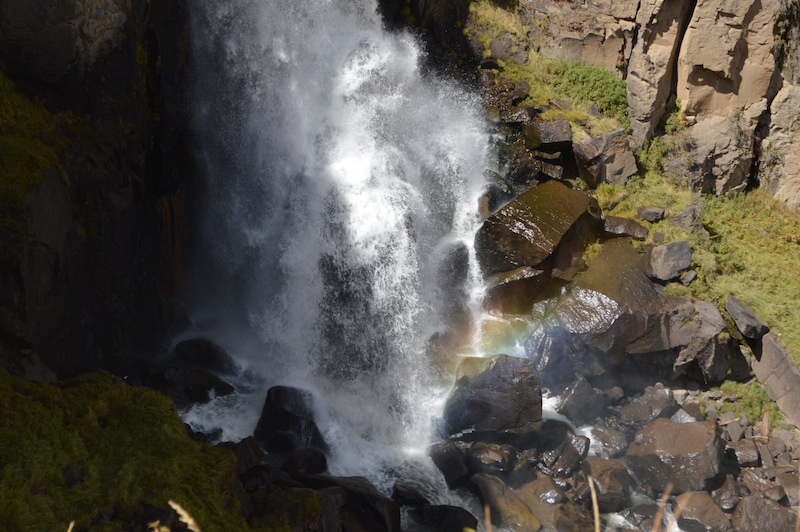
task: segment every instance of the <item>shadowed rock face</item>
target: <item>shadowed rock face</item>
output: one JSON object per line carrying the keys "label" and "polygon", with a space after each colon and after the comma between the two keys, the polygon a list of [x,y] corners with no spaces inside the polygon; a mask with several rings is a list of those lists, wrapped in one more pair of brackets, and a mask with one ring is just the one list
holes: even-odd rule
{"label": "shadowed rock face", "polygon": [[721,460],[724,450],[718,425],[713,421],[686,423],[677,423],[662,418],[654,421],[636,434],[634,441],[627,451],[626,459],[637,478],[657,491],[664,491],[668,483],[672,483],[674,493],[705,490],[708,481],[719,473]]}

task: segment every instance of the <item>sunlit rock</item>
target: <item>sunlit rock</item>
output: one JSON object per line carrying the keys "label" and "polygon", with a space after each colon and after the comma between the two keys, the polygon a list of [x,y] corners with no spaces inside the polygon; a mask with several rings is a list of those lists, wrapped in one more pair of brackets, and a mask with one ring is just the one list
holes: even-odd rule
{"label": "sunlit rock", "polygon": [[726,309],[730,315],[737,327],[744,337],[752,339],[759,339],[769,332],[769,328],[760,320],[755,315],[746,305],[733,295],[728,295],[726,303]]}
{"label": "sunlit rock", "polygon": [[794,511],[778,504],[757,494],[753,494],[743,498],[737,506],[732,521],[735,530],[761,530],[768,531],[793,530],[796,524],[797,517]]}
{"label": "sunlit rock", "polygon": [[668,484],[672,484],[673,493],[704,490],[708,482],[719,473],[724,449],[720,435],[720,430],[715,421],[708,421],[692,423],[675,423],[667,419],[659,418],[637,433],[633,442],[626,453],[626,459],[637,479],[659,492],[663,492]]}
{"label": "sunlit rock", "polygon": [[677,497],[675,502],[676,506],[681,508],[680,518],[678,520],[678,526],[684,530],[700,531],[729,532],[733,531],[729,516],[723,512],[710,495],[704,491],[695,491],[685,493]]}
{"label": "sunlit rock", "polygon": [[513,468],[516,462],[516,451],[510,445],[494,443],[480,442],[473,442],[466,454],[465,461],[468,471],[473,474],[481,473],[485,473],[497,476],[503,476],[509,473]]}
{"label": "sunlit rock", "polygon": [[627,218],[612,216],[605,216],[603,230],[610,235],[617,236],[628,236],[637,240],[645,240],[649,234],[649,230],[637,222]]}
{"label": "sunlit rock", "polygon": [[485,474],[478,474],[472,477],[472,481],[479,489],[482,501],[489,506],[491,513],[491,521],[496,526],[506,528],[513,531],[526,532],[534,532],[541,529],[541,523],[526,504],[515,495],[513,491],[498,478],[494,476]]}
{"label": "sunlit rock", "polygon": [[693,253],[692,249],[688,241],[678,241],[663,245],[653,248],[651,256],[651,269],[653,277],[662,281],[669,281],[677,277],[680,273],[691,265]]}
{"label": "sunlit rock", "polygon": [[594,188],[605,182],[613,184],[623,184],[638,171],[635,159],[630,146],[630,137],[621,128],[604,135],[595,137],[588,137],[574,143],[573,148],[580,176],[590,187]]}
{"label": "sunlit rock", "polygon": [[578,219],[589,211],[592,201],[588,195],[573,190],[555,181],[549,181],[532,189],[515,200],[490,217],[479,230],[475,239],[475,247],[478,260],[485,276],[500,272],[508,271],[527,266],[535,268],[553,253],[564,235]]}

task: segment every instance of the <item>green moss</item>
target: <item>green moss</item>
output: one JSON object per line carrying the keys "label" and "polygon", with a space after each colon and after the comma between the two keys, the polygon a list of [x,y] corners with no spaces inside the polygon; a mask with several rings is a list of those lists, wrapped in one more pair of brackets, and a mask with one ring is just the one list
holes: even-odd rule
{"label": "green moss", "polygon": [[[191,440],[169,399],[151,390],[129,386],[104,373],[83,376],[57,387],[25,381],[0,370],[0,452],[4,465],[0,473],[0,522],[14,530],[62,530],[74,519],[79,527],[87,527],[102,514],[110,520],[107,529],[119,529],[123,523],[136,523],[144,503],[166,509],[169,500],[175,500],[185,508],[205,530],[244,529],[233,491],[235,480],[235,458],[230,452]],[[83,480],[71,487],[66,486],[61,474],[68,464],[74,464],[83,472]]]}
{"label": "green moss", "polygon": [[0,162],[0,234],[5,235],[0,255],[0,259],[12,259],[18,256],[26,237],[26,212],[24,204],[26,195],[41,183],[47,172],[58,170],[69,188],[69,182],[62,169],[60,154],[68,152],[77,138],[90,130],[87,120],[79,118],[67,112],[51,115],[40,101],[34,101],[16,91],[12,82],[0,72]]}
{"label": "green moss", "polygon": [[732,402],[724,402],[720,412],[732,412],[739,416],[745,416],[749,424],[754,425],[764,414],[770,416],[770,426],[774,427],[783,419],[776,405],[769,397],[763,386],[756,381],[747,383],[725,382],[720,388],[723,392],[737,398]]}

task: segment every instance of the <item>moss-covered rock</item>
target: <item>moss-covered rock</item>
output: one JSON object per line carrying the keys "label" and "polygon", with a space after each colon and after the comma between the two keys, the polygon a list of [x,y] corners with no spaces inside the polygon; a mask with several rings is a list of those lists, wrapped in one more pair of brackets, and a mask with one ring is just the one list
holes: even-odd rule
{"label": "moss-covered rock", "polygon": [[229,451],[191,440],[169,399],[154,391],[128,385],[107,373],[88,374],[55,386],[28,382],[0,370],[0,454],[3,458],[0,477],[0,521],[11,530],[61,530],[74,520],[78,529],[119,529],[125,526],[143,527],[153,508],[169,508],[168,503],[173,500],[185,508],[204,530],[242,530],[247,526],[238,513],[238,502],[235,495],[236,475],[235,457]]}

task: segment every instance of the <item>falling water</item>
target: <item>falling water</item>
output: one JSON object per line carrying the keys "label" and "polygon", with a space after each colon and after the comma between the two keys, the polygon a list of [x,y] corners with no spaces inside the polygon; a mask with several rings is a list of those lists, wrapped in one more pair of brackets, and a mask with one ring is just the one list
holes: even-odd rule
{"label": "falling water", "polygon": [[204,202],[198,216],[203,238],[195,317],[199,330],[216,338],[247,368],[239,387],[254,386],[258,393],[219,400],[185,414],[197,427],[221,427],[228,438],[252,433],[267,385],[290,384],[313,392],[318,422],[332,449],[331,473],[365,475],[383,487],[398,470],[421,467],[434,416],[441,412],[442,392],[425,350],[430,337],[444,328],[454,308],[468,309],[476,275],[471,249],[472,236],[479,223],[477,201],[491,157],[483,116],[476,98],[452,83],[420,72],[421,48],[412,35],[385,31],[373,0],[233,0],[202,0],[194,17],[196,124]]}

